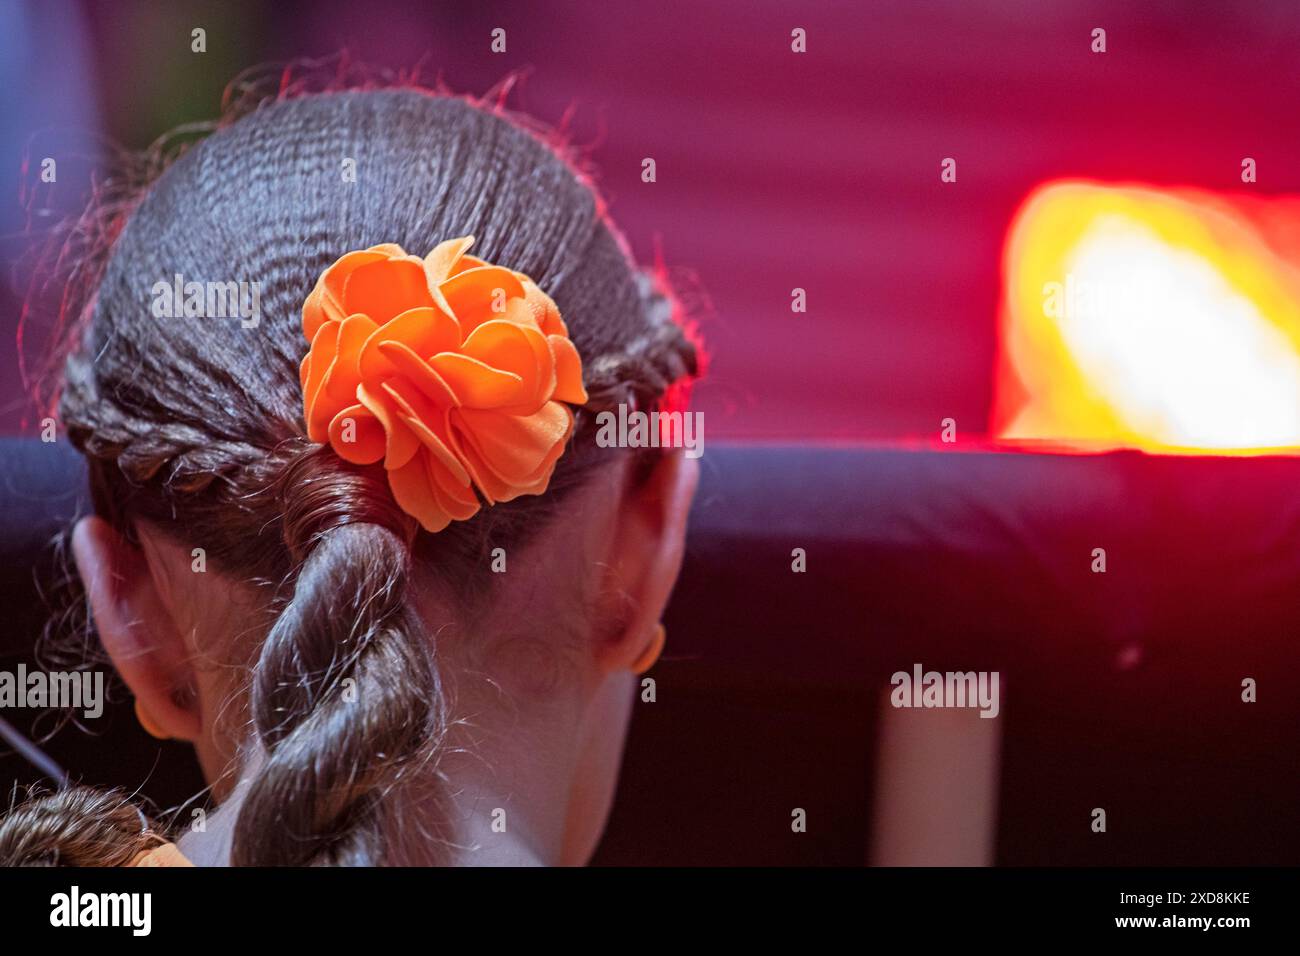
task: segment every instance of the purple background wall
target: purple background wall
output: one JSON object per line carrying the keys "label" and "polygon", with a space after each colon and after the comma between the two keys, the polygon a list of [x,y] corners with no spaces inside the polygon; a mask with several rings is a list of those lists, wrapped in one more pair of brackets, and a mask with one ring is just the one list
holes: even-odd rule
{"label": "purple background wall", "polygon": [[[110,4],[56,2],[5,7],[1,206],[6,259],[20,250],[16,201],[22,145],[38,127],[63,123],[138,147],[172,125],[214,116],[224,84],[250,64],[349,50],[355,59],[390,68],[422,63],[458,91],[482,93],[513,69],[529,71],[512,104],[552,124],[572,110],[574,139],[586,144],[611,208],[640,258],[652,260],[657,242],[668,265],[694,274],[712,305],[703,327],[714,356],[713,375],[697,394],[710,438],[874,439],[933,435],[942,417],[954,416],[964,436],[984,431],[990,406],[998,264],[1004,230],[1020,199],[1041,180],[1069,174],[1274,192],[1300,191],[1300,162],[1293,151],[1300,128],[1300,14],[1290,2],[1039,2],[1035,0],[781,4],[756,0],[709,3],[486,3],[429,6],[384,2],[169,4],[121,0]],[[16,370],[15,293],[7,289],[0,313],[1,431],[18,432],[25,408]],[[1238,180],[1242,156],[1258,160],[1259,182],[1250,188]],[[208,53],[190,53],[189,30],[207,29]],[[508,53],[489,52],[490,30],[507,29]],[[957,158],[958,182],[940,183],[940,160]],[[657,161],[658,182],[640,182],[640,163],[648,155]],[[794,286],[808,290],[808,314],[789,310]],[[1108,53],[1090,53],[1090,31],[1107,29]],[[794,26],[808,30],[808,53],[789,50]]]}

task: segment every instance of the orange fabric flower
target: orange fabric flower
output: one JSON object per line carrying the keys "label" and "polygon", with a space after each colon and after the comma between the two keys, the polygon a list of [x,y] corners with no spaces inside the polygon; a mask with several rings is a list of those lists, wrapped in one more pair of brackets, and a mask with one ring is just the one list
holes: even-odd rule
{"label": "orange fabric flower", "polygon": [[300,368],[308,437],[331,446],[344,460],[364,465],[383,460],[396,502],[430,532],[440,531],[453,520],[467,520],[480,509],[480,498],[490,504],[545,491],[574,426],[570,405],[586,403],[581,361],[554,302],[527,276],[467,255],[473,236],[439,243],[423,260],[390,243],[346,254],[324,272],[303,306],[303,329],[311,347]]}

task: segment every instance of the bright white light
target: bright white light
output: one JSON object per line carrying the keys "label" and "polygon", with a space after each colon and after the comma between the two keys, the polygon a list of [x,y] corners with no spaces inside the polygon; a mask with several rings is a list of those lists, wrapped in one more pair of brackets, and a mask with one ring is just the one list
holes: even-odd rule
{"label": "bright white light", "polygon": [[1065,344],[1088,382],[1103,384],[1108,403],[1129,428],[1166,445],[1207,448],[1300,446],[1300,360],[1285,335],[1232,286],[1212,264],[1195,253],[1166,244],[1154,231],[1125,216],[1098,217],[1069,256],[1070,294],[1057,320]]}

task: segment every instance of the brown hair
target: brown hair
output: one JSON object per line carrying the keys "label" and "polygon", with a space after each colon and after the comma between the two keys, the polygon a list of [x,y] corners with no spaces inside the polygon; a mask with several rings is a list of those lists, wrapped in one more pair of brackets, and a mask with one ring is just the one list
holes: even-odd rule
{"label": "brown hair", "polygon": [[167,841],[153,829],[149,820],[123,791],[103,791],[81,786],[74,786],[52,793],[33,790],[6,815],[0,829],[0,867],[37,866],[112,867],[129,865],[139,853],[154,849]]}
{"label": "brown hair", "polygon": [[[258,766],[235,823],[234,865],[371,864],[384,862],[385,809],[380,796],[437,758],[447,719],[436,654],[407,593],[413,560],[429,566],[472,614],[488,546],[517,545],[544,523],[556,503],[610,455],[591,441],[595,410],[625,401],[648,409],[672,384],[696,372],[696,354],[659,287],[633,267],[590,184],[542,140],[501,112],[460,99],[408,88],[315,94],[273,102],[219,129],[166,168],[126,218],[87,310],[88,323],[67,360],[59,413],[71,440],[88,458],[95,509],[128,535],[141,519],[189,547],[202,546],[214,568],[267,589],[272,622],[247,663]],[[436,535],[423,534],[394,504],[381,467],[354,467],[305,437],[297,367],[303,353],[300,306],[323,269],[346,251],[389,242],[421,255],[445,238],[475,234],[475,254],[529,275],[557,302],[581,356],[591,404],[578,412],[573,445],[560,460],[547,495],[497,505]],[[151,288],[180,274],[188,281],[258,281],[262,321],[253,329],[231,319],[157,319],[151,313]],[[339,173],[344,159],[356,164],[352,183]],[[354,681],[356,693],[344,700],[344,680]]]}

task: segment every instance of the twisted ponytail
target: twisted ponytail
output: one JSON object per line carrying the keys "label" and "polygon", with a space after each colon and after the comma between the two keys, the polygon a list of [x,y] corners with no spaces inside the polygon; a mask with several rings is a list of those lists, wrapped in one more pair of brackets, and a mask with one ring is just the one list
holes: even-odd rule
{"label": "twisted ponytail", "polygon": [[251,676],[251,713],[263,753],[259,771],[242,803],[235,831],[233,861],[236,865],[375,864],[383,860],[383,818],[379,798],[435,753],[444,731],[445,711],[431,643],[409,599],[411,520],[392,503],[382,473],[348,467],[325,449],[316,448],[286,468],[279,483],[285,545],[297,565],[290,598],[264,640]]}

